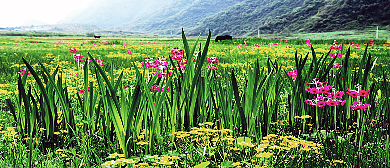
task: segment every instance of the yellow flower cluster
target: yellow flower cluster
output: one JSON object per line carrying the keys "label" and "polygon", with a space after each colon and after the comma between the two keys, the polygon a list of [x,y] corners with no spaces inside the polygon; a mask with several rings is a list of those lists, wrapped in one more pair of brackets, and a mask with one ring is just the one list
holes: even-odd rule
{"label": "yellow flower cluster", "polygon": [[16,127],[7,127],[6,130],[2,130],[2,128],[4,127],[0,127],[0,131],[1,129],[0,133],[3,134],[4,137],[16,137],[18,136],[16,131]]}
{"label": "yellow flower cluster", "polygon": [[116,152],[111,154],[106,158],[113,159],[117,159],[115,160],[111,160],[107,161],[101,165],[107,166],[116,165],[124,163],[131,164],[136,163],[136,161],[132,159],[125,159],[125,155],[124,154],[120,154]]}
{"label": "yellow flower cluster", "polygon": [[293,118],[298,119],[307,119],[312,117],[309,115],[304,115],[302,116],[296,116]]}
{"label": "yellow flower cluster", "polygon": [[161,165],[170,165],[174,164],[175,159],[176,160],[178,160],[181,158],[177,156],[166,156],[168,155],[158,157],[158,155],[153,155],[155,156],[151,156],[150,158],[154,158],[155,159],[154,162]]}
{"label": "yellow flower cluster", "polygon": [[258,146],[257,146],[255,150],[260,153],[256,154],[256,157],[263,157],[268,158],[273,155],[271,154],[273,153],[262,152],[265,151],[271,151],[279,153],[282,152],[288,153],[288,152],[293,150],[296,151],[301,152],[301,153],[305,151],[312,152],[320,155],[319,149],[322,148],[322,145],[309,141],[301,140],[295,137],[291,136],[280,136],[273,134],[269,134],[268,136],[264,137],[262,143]]}
{"label": "yellow flower cluster", "polygon": [[206,122],[204,123],[200,123],[199,126],[207,126],[205,127],[199,127],[201,128],[196,127],[192,128],[190,132],[180,131],[173,133],[173,134],[176,138],[183,139],[187,137],[189,137],[191,142],[197,142],[207,140],[211,138],[212,138],[211,141],[215,143],[221,141],[219,140],[226,141],[224,140],[230,141],[235,140],[230,136],[221,137],[218,135],[227,135],[231,132],[233,132],[232,130],[226,129],[222,129],[220,130],[207,128],[207,127],[211,127],[214,124],[211,122]]}

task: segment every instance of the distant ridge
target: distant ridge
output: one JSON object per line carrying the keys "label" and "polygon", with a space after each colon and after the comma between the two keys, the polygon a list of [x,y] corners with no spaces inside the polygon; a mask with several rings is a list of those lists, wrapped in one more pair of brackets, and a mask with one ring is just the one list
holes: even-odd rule
{"label": "distant ridge", "polygon": [[195,27],[200,24],[203,19],[225,10],[229,7],[244,1],[245,0],[191,0],[187,1],[179,0],[173,0],[154,12],[150,16],[141,17],[134,22],[136,23],[129,23],[118,26],[118,28],[122,29],[126,29],[142,31],[155,33],[160,34],[171,34],[171,33],[176,35],[181,33],[181,29],[183,26],[186,31],[192,30]]}
{"label": "distant ridge", "polygon": [[255,36],[259,30],[261,34],[278,33],[309,32],[317,32],[356,29],[362,29],[378,25],[382,28],[390,29],[390,4],[384,1],[374,0],[369,1],[359,0],[249,0],[168,0],[164,1],[156,0],[97,0],[86,9],[73,16],[66,17],[61,23],[79,23],[93,25],[105,30],[130,31],[142,32],[148,34],[175,35],[180,34],[182,26],[188,35],[206,35],[209,28],[212,30],[213,35],[229,34],[235,36]]}
{"label": "distant ridge", "polygon": [[[300,7],[290,12],[270,20],[266,23],[259,27],[261,32],[266,33],[275,33],[284,31],[299,32],[324,32],[340,30],[357,29],[363,29],[368,27],[377,26],[385,27],[389,30],[390,20],[390,3],[385,3],[384,1],[374,0],[367,1],[363,0],[345,0],[341,1],[331,0],[320,1],[316,0],[317,1],[307,1]],[[287,17],[292,19],[284,19]]]}

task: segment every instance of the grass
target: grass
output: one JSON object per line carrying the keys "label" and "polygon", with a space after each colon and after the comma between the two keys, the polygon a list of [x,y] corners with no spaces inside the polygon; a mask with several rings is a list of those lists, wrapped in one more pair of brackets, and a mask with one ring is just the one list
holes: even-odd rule
{"label": "grass", "polygon": [[[337,31],[333,32],[317,33],[299,33],[291,35],[292,36],[288,38],[306,39],[304,38],[311,39],[334,39],[338,40],[343,39],[376,39],[376,28],[371,29],[373,30],[353,30]],[[389,31],[385,30],[379,30],[378,37],[378,39],[382,39],[389,40]]]}
{"label": "grass", "polygon": [[[0,164],[6,167],[20,166],[27,167],[107,167],[134,166],[214,167],[223,166],[227,167],[244,166],[257,167],[365,167],[369,165],[376,167],[385,167],[389,164],[388,91],[388,66],[389,46],[385,40],[367,39],[346,39],[341,50],[330,50],[334,39],[315,39],[308,41],[304,39],[236,39],[219,43],[212,42],[211,38],[187,39],[183,32],[182,39],[138,39],[114,38],[97,40],[78,37],[61,38],[25,37],[1,37],[0,42],[2,68],[0,95],[2,99],[0,129],[2,135]],[[314,94],[308,87],[321,89],[323,85],[331,85],[335,90],[346,92],[338,99],[345,100],[345,105],[319,107],[307,104],[308,99],[318,103],[320,96],[332,95],[332,90]],[[347,94],[348,89],[369,90],[369,96],[353,97]],[[351,110],[354,101],[371,105],[368,110]],[[182,59],[172,56],[172,48],[183,49]],[[90,63],[75,61],[75,54],[81,54],[84,60],[91,59]],[[320,85],[307,84],[314,78],[327,83]],[[341,58],[329,57],[329,52],[342,54]],[[24,76],[17,73],[23,68],[27,68]],[[333,63],[340,63],[340,68],[333,68]],[[207,66],[217,66],[217,70],[208,69]],[[75,48],[78,52],[70,53],[70,48]],[[160,77],[152,73],[168,74]],[[168,67],[160,71],[157,66]],[[355,84],[362,84],[357,89]]]}

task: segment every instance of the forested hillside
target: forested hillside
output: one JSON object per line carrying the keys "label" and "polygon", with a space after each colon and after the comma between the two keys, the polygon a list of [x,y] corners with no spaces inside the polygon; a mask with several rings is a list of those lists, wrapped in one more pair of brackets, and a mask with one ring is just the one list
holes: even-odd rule
{"label": "forested hillside", "polygon": [[219,12],[230,6],[237,4],[244,0],[196,0],[188,1],[178,0],[174,0],[168,4],[157,10],[153,14],[146,16],[141,17],[133,23],[129,23],[116,27],[120,29],[125,29],[141,31],[151,32],[159,34],[170,34],[171,32],[174,34],[180,34],[182,26],[187,30],[191,30],[198,25],[205,18],[214,15]]}
{"label": "forested hillside", "polygon": [[314,1],[307,1],[301,6],[287,13],[270,20],[263,24],[260,24],[259,28],[262,33],[276,33],[285,31],[292,32],[315,32],[330,31],[354,29],[363,29],[367,27],[376,26],[386,27],[389,28],[390,20],[390,3],[384,3],[384,1],[374,0],[370,1],[358,0],[346,0],[340,1],[332,0],[322,1],[316,0]]}
{"label": "forested hillside", "polygon": [[175,34],[180,34],[181,28],[185,29],[188,35],[200,35],[198,33],[207,34],[209,27],[214,35],[229,34],[235,36],[247,35],[252,36],[257,34],[259,29],[261,34],[280,33],[307,32],[317,32],[356,29],[362,29],[378,25],[385,28],[390,29],[390,4],[384,1],[374,0],[369,1],[359,0],[249,0],[168,0],[164,1],[152,0],[146,0],[140,1],[132,0],[128,1],[122,0],[97,0],[84,11],[64,19],[61,23],[79,23],[96,25],[104,29],[142,32],[149,34],[160,34],[164,35]]}
{"label": "forested hillside", "polygon": [[248,1],[248,0],[240,4],[230,7],[225,11],[220,12],[212,16],[205,19],[201,24],[191,31],[191,33],[195,34],[199,32],[204,32],[210,27],[215,35],[224,34],[239,35],[243,35],[253,31],[257,29],[260,24],[264,24],[268,20],[277,16],[288,13],[289,11],[301,6],[305,2],[302,0],[277,0],[273,1],[265,0],[256,0]]}

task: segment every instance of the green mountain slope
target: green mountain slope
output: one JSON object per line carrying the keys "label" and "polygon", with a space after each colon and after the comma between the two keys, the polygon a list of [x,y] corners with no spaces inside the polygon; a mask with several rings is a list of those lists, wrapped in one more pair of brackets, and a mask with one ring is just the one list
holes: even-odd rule
{"label": "green mountain slope", "polygon": [[[388,26],[390,22],[390,3],[384,3],[383,1],[375,0],[368,1],[358,0],[327,0],[323,1],[317,0],[312,1],[307,1],[300,7],[294,9],[289,12],[269,20],[265,24],[260,24],[259,28],[261,33],[299,32],[323,32],[354,29],[362,29],[374,26]],[[257,33],[255,29],[249,35]]]}
{"label": "green mountain slope", "polygon": [[225,11],[220,12],[212,16],[207,18],[199,25],[190,32],[192,34],[196,34],[199,32],[204,32],[209,28],[211,29],[214,35],[226,34],[235,35],[244,35],[253,31],[257,29],[260,24],[264,24],[268,20],[274,17],[287,13],[291,10],[302,5],[304,1],[302,0],[277,0],[273,1],[265,0],[248,0],[238,4],[230,7]]}
{"label": "green mountain slope", "polygon": [[162,34],[180,34],[182,26],[187,30],[191,30],[196,26],[205,18],[221,11],[230,6],[232,6],[243,1],[244,0],[192,0],[188,1],[178,0],[173,0],[173,1],[165,5],[148,16],[141,17],[137,21],[125,24],[117,27],[117,28],[122,29],[135,30],[155,33]]}
{"label": "green mountain slope", "polygon": [[322,10],[319,11],[317,15],[314,16],[312,21],[309,23],[308,28],[312,31],[320,30],[323,31],[331,31],[338,30],[337,25],[339,25],[341,29],[353,29],[359,27],[363,27],[376,25],[383,26],[390,25],[390,3],[388,2],[376,0],[364,1],[366,0],[347,0],[340,2],[336,6],[331,4],[335,1],[327,1],[324,6]]}
{"label": "green mountain slope", "polygon": [[386,26],[390,29],[390,3],[378,0],[271,0],[167,0],[163,1],[157,0],[95,0],[87,9],[65,19],[60,23],[81,23],[85,24],[96,25],[104,29],[112,29],[128,31],[135,31],[150,34],[160,34],[164,35],[175,34],[179,34],[183,26],[187,35],[206,35],[210,27],[213,35],[229,34],[235,36],[241,36],[245,35],[250,36],[257,35],[259,29],[261,34],[280,33],[305,32],[318,32],[342,30],[355,29],[362,29],[373,26]]}

